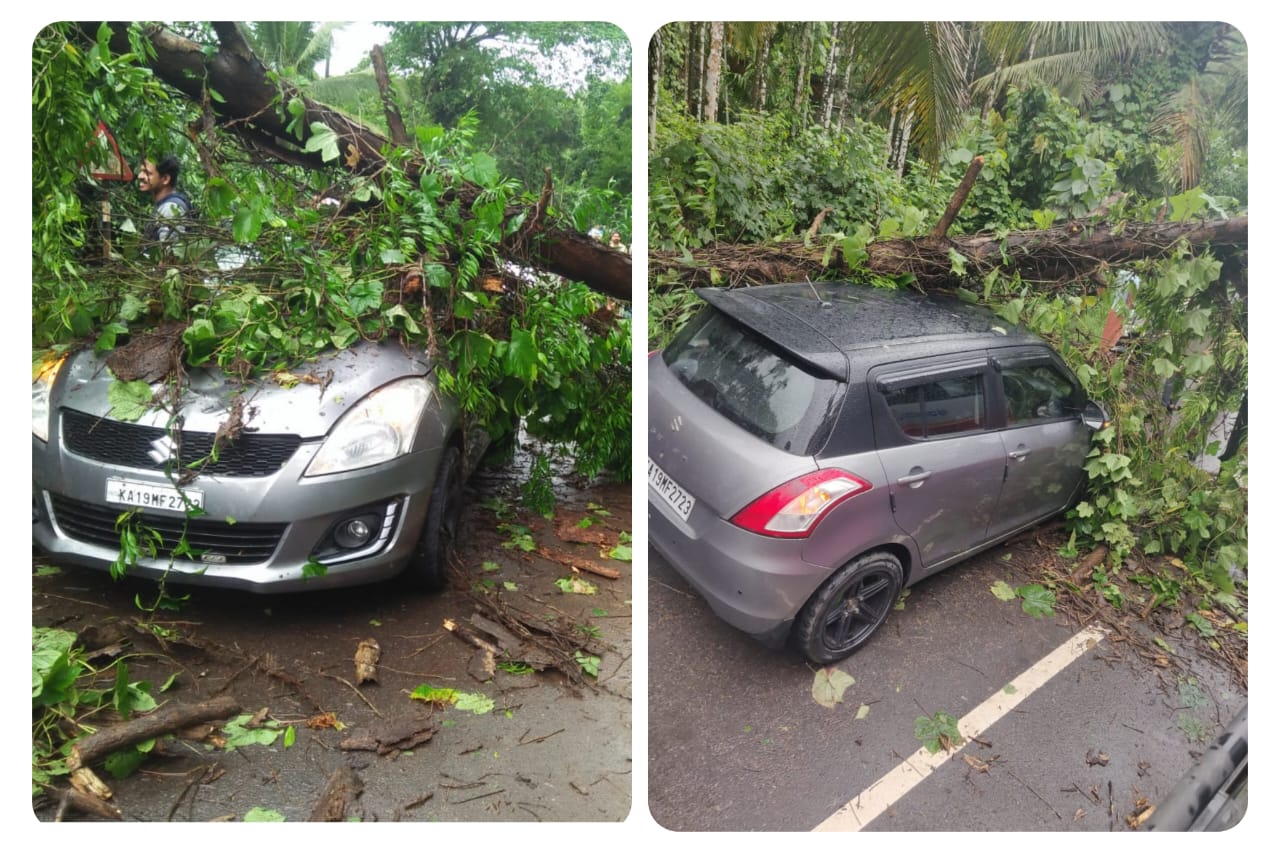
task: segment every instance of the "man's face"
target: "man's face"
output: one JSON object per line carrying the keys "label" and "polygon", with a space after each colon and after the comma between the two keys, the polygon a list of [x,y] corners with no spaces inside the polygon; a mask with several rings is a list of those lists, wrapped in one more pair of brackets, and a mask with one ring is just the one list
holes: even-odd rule
{"label": "man's face", "polygon": [[138,169],[137,182],[139,191],[148,194],[153,194],[163,186],[165,179],[159,173],[154,162],[150,160],[144,160]]}

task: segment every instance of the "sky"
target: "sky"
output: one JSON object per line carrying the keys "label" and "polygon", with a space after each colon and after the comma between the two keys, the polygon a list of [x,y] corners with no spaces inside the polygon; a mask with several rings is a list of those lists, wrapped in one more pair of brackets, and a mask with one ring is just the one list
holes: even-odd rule
{"label": "sky", "polygon": [[364,59],[375,44],[385,44],[390,28],[370,22],[351,22],[334,31],[333,53],[330,63],[330,71],[333,76],[345,74],[354,69],[356,65]]}

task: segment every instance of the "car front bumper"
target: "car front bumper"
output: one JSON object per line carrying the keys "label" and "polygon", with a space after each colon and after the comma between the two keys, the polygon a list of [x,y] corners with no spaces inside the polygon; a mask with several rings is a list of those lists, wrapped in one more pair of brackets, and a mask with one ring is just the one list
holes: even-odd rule
{"label": "car front bumper", "polygon": [[[186,487],[204,492],[204,515],[188,519],[183,513],[154,510],[138,513],[132,520],[144,552],[128,570],[129,574],[187,584],[233,588],[256,592],[284,592],[349,586],[380,581],[401,572],[414,552],[425,518],[429,498],[442,448],[419,451],[376,466],[320,477],[302,477],[319,444],[303,444],[279,471],[260,477],[199,476]],[[162,472],[113,466],[57,449],[33,437],[33,542],[52,559],[105,571],[121,557],[117,521],[130,508],[106,501],[108,477],[119,477],[163,487],[172,485]],[[369,517],[374,534],[369,544],[334,554],[320,554],[336,524],[358,513]],[[181,538],[197,552],[184,558],[166,555]],[[154,540],[153,530],[165,540],[157,556],[146,556],[147,543]],[[315,554],[327,569],[319,576],[307,568]]]}

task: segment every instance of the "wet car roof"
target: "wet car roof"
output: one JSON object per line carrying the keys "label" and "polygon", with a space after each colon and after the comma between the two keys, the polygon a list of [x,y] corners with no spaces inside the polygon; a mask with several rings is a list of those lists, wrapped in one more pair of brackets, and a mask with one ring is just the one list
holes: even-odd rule
{"label": "wet car roof", "polygon": [[1042,342],[1020,327],[1004,321],[986,309],[950,298],[914,292],[888,290],[850,282],[824,282],[756,286],[736,289],[703,288],[696,291],[707,302],[787,350],[790,354],[825,374],[844,381],[848,379],[850,358],[861,361],[858,354],[894,346],[919,345],[921,355],[973,349],[975,343],[985,337],[992,346]]}

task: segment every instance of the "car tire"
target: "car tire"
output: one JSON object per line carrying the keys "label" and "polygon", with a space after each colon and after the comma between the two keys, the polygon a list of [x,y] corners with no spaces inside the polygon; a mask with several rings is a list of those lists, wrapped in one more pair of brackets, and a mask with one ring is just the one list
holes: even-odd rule
{"label": "car tire", "polygon": [[450,446],[446,450],[430,493],[426,518],[417,544],[404,576],[409,585],[422,591],[439,591],[448,584],[448,558],[457,534],[462,505],[462,454],[456,446]]}
{"label": "car tire", "polygon": [[794,628],[794,641],[811,662],[821,665],[833,664],[849,656],[864,644],[885,620],[896,601],[903,584],[903,570],[899,560],[887,552],[875,552],[863,556],[839,569],[820,587],[801,611]]}

